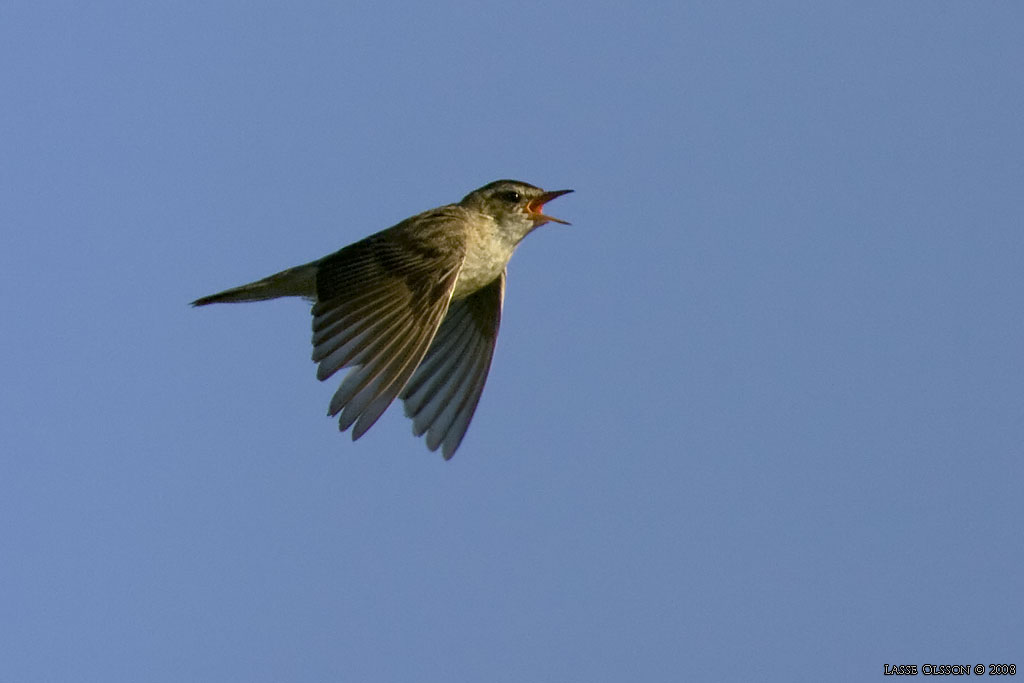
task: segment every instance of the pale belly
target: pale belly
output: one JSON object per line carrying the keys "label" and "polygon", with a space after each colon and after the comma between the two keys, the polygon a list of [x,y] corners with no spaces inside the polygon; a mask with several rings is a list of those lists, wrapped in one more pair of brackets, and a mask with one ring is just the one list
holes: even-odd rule
{"label": "pale belly", "polygon": [[503,272],[515,247],[507,244],[503,240],[493,239],[475,243],[467,252],[466,258],[453,292],[453,299],[461,299],[473,293],[492,282]]}

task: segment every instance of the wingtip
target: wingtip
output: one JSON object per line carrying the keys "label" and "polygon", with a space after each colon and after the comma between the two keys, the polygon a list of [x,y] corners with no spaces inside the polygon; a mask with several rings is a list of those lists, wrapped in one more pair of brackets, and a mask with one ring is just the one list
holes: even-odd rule
{"label": "wingtip", "polygon": [[192,307],[198,307],[220,302],[225,300],[223,295],[224,293],[215,294],[201,297],[193,301],[189,304]]}

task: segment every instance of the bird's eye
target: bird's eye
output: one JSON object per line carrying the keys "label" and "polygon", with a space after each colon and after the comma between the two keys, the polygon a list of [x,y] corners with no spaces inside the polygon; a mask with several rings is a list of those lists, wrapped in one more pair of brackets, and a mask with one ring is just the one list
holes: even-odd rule
{"label": "bird's eye", "polygon": [[521,197],[520,193],[516,191],[512,190],[502,192],[498,195],[501,200],[511,203],[517,203],[520,201]]}

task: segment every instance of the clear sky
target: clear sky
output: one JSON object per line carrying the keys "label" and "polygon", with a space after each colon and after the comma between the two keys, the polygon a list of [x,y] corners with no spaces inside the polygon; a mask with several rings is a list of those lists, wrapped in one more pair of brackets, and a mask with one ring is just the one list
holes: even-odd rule
{"label": "clear sky", "polygon": [[[540,2],[4,3],[0,6],[0,352],[0,679],[14,681],[480,681],[879,680],[885,664],[1024,664],[1024,39],[1020,3],[544,3]],[[574,193],[549,207],[573,226],[548,225],[527,239],[512,260],[496,359],[472,428],[452,462],[426,450],[397,405],[357,444],[324,414],[338,380],[319,384],[311,360],[309,305],[299,300],[191,309],[190,300],[315,258],[504,176]]]}

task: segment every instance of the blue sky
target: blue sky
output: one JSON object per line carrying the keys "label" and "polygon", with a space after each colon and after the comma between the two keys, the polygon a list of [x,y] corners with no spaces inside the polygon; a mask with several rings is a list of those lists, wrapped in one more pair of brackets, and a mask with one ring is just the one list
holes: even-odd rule
{"label": "blue sky", "polygon": [[[23,681],[372,681],[875,680],[887,664],[1023,662],[1024,294],[1024,11],[1015,3],[593,3],[15,3],[0,6],[0,179],[1,403],[0,602],[3,679]],[[425,450],[396,406],[355,445],[324,413],[337,382],[315,381],[307,304],[294,300],[191,310],[188,301],[317,257],[503,176],[576,192],[550,207],[573,226],[549,225],[527,238],[512,261],[497,356],[472,428],[452,462]]]}

